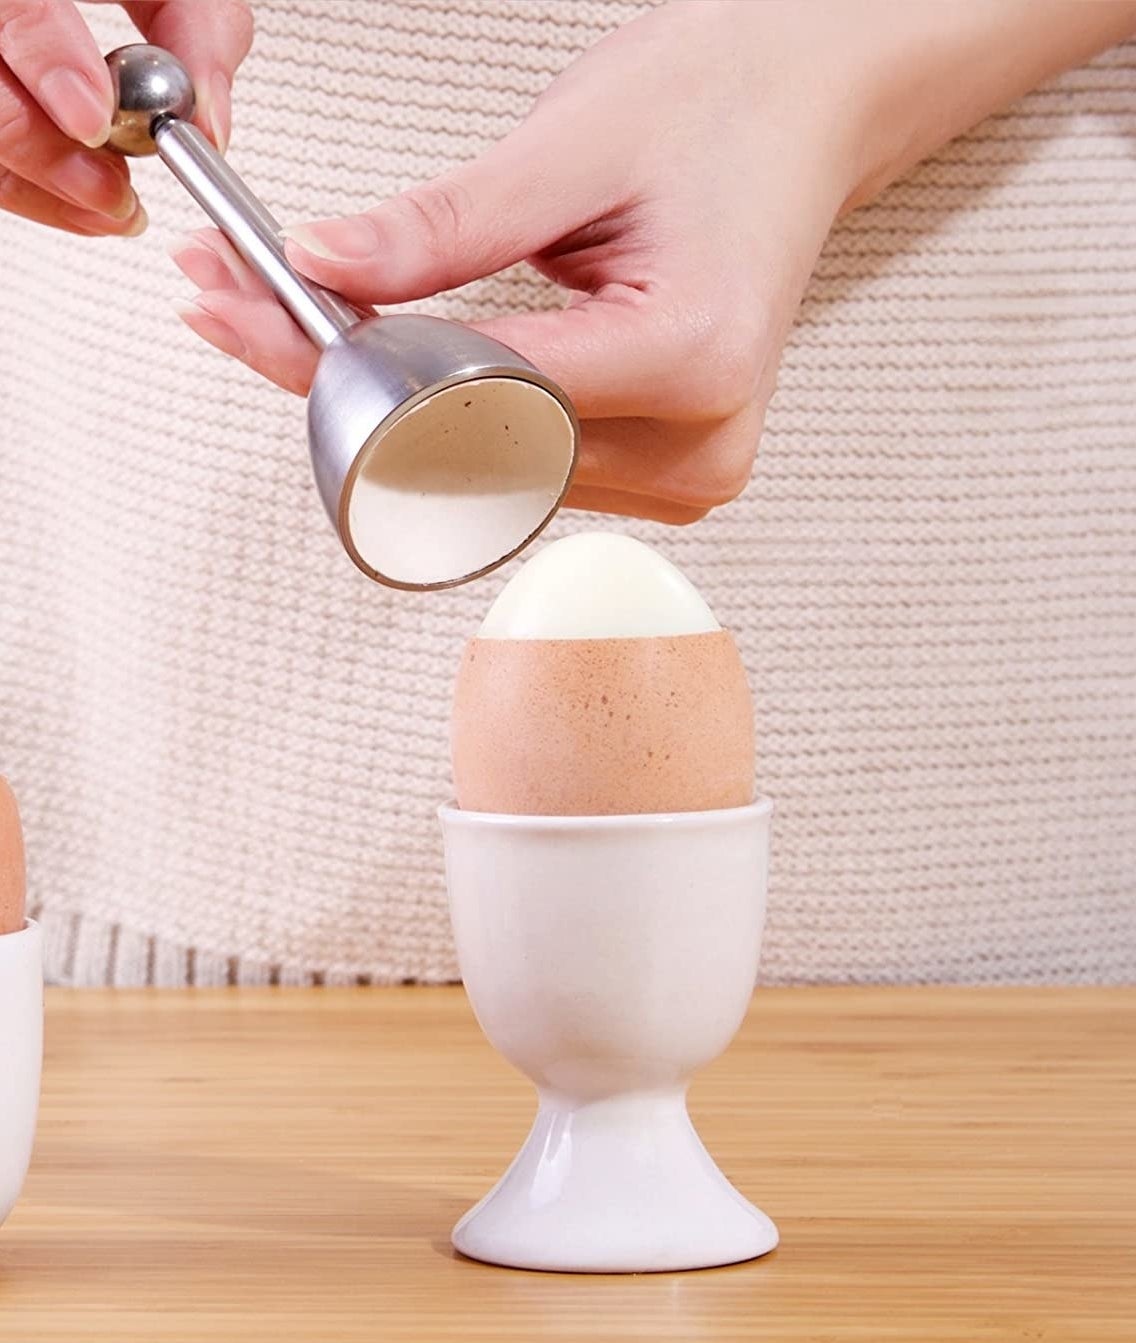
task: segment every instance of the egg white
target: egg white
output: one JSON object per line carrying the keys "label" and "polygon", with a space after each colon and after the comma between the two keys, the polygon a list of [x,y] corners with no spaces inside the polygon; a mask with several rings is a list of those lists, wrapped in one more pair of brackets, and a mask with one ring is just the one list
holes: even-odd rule
{"label": "egg white", "polygon": [[540,549],[507,584],[489,610],[477,636],[483,639],[576,639],[658,637],[713,632],[721,628],[706,602],[687,578],[657,551],[640,541],[622,534],[595,532],[564,537]]}

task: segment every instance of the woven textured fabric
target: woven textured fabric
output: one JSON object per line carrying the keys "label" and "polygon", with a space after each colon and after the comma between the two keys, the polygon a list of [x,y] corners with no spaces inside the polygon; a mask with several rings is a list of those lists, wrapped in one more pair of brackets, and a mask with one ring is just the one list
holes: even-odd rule
{"label": "woven textured fabric", "polygon": [[[1127,46],[1037,92],[946,150],[837,229],[824,252],[791,341],[753,480],[743,499],[690,530],[625,525],[675,559],[736,634],[757,696],[760,785],[778,804],[764,976],[771,981],[1122,981],[1136,974],[1136,46]],[[447,715],[456,659],[503,576],[446,594],[386,592],[354,572],[321,512],[306,459],[302,405],[196,341],[170,311],[185,290],[164,249],[201,216],[155,160],[136,168],[153,227],[140,241],[70,239],[2,216],[0,308],[0,769],[12,778],[26,817],[33,908],[45,924],[51,978],[73,984],[431,981],[455,977],[435,808],[448,792]],[[237,86],[232,162],[287,222],[360,207],[478,153],[509,129],[559,68],[642,5],[578,0],[281,0],[258,4],[258,41]],[[544,282],[520,268],[423,307],[462,318],[556,301]],[[124,20],[101,7],[87,11],[106,47],[129,36]],[[597,522],[575,515],[556,522],[553,536]]]}

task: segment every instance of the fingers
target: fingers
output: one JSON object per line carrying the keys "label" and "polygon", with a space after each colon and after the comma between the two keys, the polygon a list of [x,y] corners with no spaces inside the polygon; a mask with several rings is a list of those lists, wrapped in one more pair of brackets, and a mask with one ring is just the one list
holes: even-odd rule
{"label": "fingers", "polygon": [[[747,485],[762,427],[765,398],[749,389],[749,397],[715,417],[683,420],[667,414],[666,406],[690,409],[684,394],[675,393],[673,384],[690,383],[690,368],[675,368],[673,342],[664,335],[651,344],[666,323],[647,317],[633,305],[625,326],[597,299],[590,299],[562,312],[516,316],[480,326],[520,350],[565,386],[584,420],[581,453],[569,506],[685,525],[738,495]],[[318,361],[315,351],[256,276],[218,233],[202,230],[175,249],[176,264],[205,292],[182,317],[205,339],[287,389],[305,394]],[[597,323],[597,330],[575,324],[562,329],[560,324]]]}
{"label": "fingers", "polygon": [[133,217],[122,221],[111,220],[105,215],[65,203],[57,196],[7,170],[0,168],[0,210],[69,232],[86,236],[110,235],[132,237],[144,231],[148,220],[140,205]]}
{"label": "fingers", "polygon": [[556,150],[553,139],[564,141],[561,117],[546,126],[550,113],[538,109],[524,124],[476,160],[443,177],[394,198],[362,214],[285,228],[288,258],[308,276],[358,302],[389,304],[422,298],[497,271],[531,255],[614,209],[626,185],[614,171],[615,156],[597,160],[589,151],[582,134]]}
{"label": "fingers", "polygon": [[[605,420],[584,422],[579,467],[567,501],[569,507],[685,525],[735,497],[746,487],[757,447],[762,414],[757,409],[723,425],[690,427],[652,420]],[[201,294],[195,304],[179,307],[179,315],[202,338],[287,390],[306,396],[318,361],[318,354],[275,300],[230,289]]]}
{"label": "fingers", "polygon": [[[579,464],[568,502],[571,507],[657,520],[678,525],[695,521],[710,509],[732,499],[746,487],[762,424],[762,406],[756,404],[723,422],[689,425],[647,418],[584,420]],[[194,303],[178,310],[184,321],[205,340],[290,391],[305,395],[315,371],[318,354],[271,295],[242,282],[213,249],[197,244],[181,249],[174,258],[190,279],[213,286]]]}
{"label": "fingers", "polygon": [[[116,223],[132,220],[140,207],[132,189],[124,160],[108,152],[85,149],[61,132],[9,70],[0,65],[0,167],[59,198],[61,202],[105,216]],[[115,231],[113,224],[107,224],[105,232]]]}
{"label": "fingers", "polygon": [[224,353],[239,360],[284,390],[303,396],[308,393],[318,358],[316,351],[275,300],[258,299],[231,291],[202,294],[191,304],[178,305],[178,313],[182,320],[201,337]]}
{"label": "fingers", "polygon": [[[684,525],[696,522],[715,506],[734,498],[747,484],[762,420],[759,413],[740,416],[738,421],[682,436],[682,427],[651,421],[596,421],[584,423],[580,465],[565,504],[570,508]],[[319,356],[272,297],[246,293],[234,288],[202,294],[195,304],[179,306],[179,316],[203,339],[288,390],[305,396]],[[212,264],[199,251],[179,262],[187,274],[217,279]]]}
{"label": "fingers", "polygon": [[[690,521],[740,495],[749,481],[763,421],[763,406],[756,402],[728,420],[704,425],[691,425],[652,419],[595,420],[584,423],[580,455],[572,490],[572,506],[587,507],[601,496],[621,496],[614,511],[666,521]],[[643,501],[641,508],[633,507],[634,499]],[[669,516],[676,509],[685,516]]]}
{"label": "fingers", "polygon": [[253,20],[248,6],[238,0],[133,0],[123,5],[146,40],[175,52],[185,66],[193,82],[198,97],[194,120],[223,153],[228,144],[231,121],[231,90],[235,72],[248,53],[253,38]]}
{"label": "fingers", "polygon": [[[524,355],[566,389],[582,419],[610,419],[640,416],[661,419],[686,417],[695,422],[731,415],[752,398],[750,380],[738,380],[737,399],[723,405],[710,387],[724,383],[720,368],[715,372],[712,348],[695,327],[687,331],[684,318],[668,319],[663,306],[637,291],[611,287],[598,297],[587,299],[561,311],[510,316],[474,325]],[[267,289],[218,234],[200,232],[178,247],[173,258],[186,275],[203,291],[236,288],[266,296]]]}
{"label": "fingers", "polygon": [[64,136],[93,148],[103,144],[109,134],[113,109],[113,92],[107,67],[89,30],[70,0],[0,0],[0,58]]}
{"label": "fingers", "polygon": [[204,228],[178,241],[171,249],[172,260],[201,292],[193,303],[180,305],[177,311],[184,322],[210,344],[247,365],[286,390],[306,396],[318,359],[318,354],[268,288],[218,231]]}
{"label": "fingers", "polygon": [[[78,233],[134,236],[146,228],[146,216],[131,188],[126,163],[114,155],[82,152],[75,142],[93,148],[106,143],[114,106],[110,76],[92,35],[71,0],[0,0],[0,192],[3,208],[27,218]],[[229,90],[233,74],[251,42],[251,20],[246,6],[235,0],[136,0],[126,6],[145,36],[174,50],[184,60],[200,93],[197,119],[222,147],[229,128]]]}
{"label": "fingers", "polygon": [[765,362],[763,349],[725,317],[713,323],[679,293],[665,293],[661,287],[647,293],[629,286],[607,285],[597,294],[559,311],[516,314],[473,325],[517,351],[563,386],[583,418],[594,419],[641,416],[697,423],[730,418],[755,398]]}
{"label": "fingers", "polygon": [[192,303],[179,305],[178,315],[197,334],[224,353],[238,359],[285,390],[306,396],[319,357],[316,351],[271,292],[223,236],[216,230],[202,229],[175,243],[170,254],[181,271],[202,291]]}
{"label": "fingers", "polygon": [[[178,305],[179,316],[198,335],[223,353],[239,360],[285,389],[306,396],[317,361],[316,353],[290,322],[291,332],[276,320],[282,312],[272,299],[258,299],[232,291],[202,294],[194,304]],[[689,525],[705,516],[711,505],[695,506],[652,494],[574,482],[565,501],[566,508],[650,520],[671,525]],[[583,426],[589,466],[583,475],[595,480],[609,479],[608,454],[615,440],[625,449],[627,438],[623,426],[614,422],[597,431],[596,426]],[[626,459],[613,478],[634,479],[646,489],[653,483],[641,468],[628,470]],[[670,489],[682,488],[671,481]],[[276,317],[269,309],[276,305]]]}
{"label": "fingers", "polygon": [[643,519],[677,526],[688,525],[703,518],[709,510],[693,509],[648,496],[595,488],[572,486],[565,500],[565,506],[576,510]]}
{"label": "fingers", "polygon": [[268,287],[236,251],[230,242],[217,229],[203,228],[186,235],[174,243],[169,250],[171,257],[180,270],[201,290],[236,290],[263,298],[273,297]]}

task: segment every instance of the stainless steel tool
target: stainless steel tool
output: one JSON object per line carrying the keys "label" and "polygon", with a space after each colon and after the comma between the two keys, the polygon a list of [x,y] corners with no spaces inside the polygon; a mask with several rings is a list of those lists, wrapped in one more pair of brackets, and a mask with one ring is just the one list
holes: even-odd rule
{"label": "stainless steel tool", "polygon": [[362,572],[389,586],[420,590],[451,587],[491,571],[523,549],[548,523],[568,489],[578,453],[579,425],[565,392],[513,350],[459,324],[417,314],[362,317],[346,300],[301,276],[287,261],[276,220],[190,120],[195,98],[189,75],[171,52],[138,43],[117,49],[106,58],[118,99],[110,145],[127,156],[157,153],[248,263],[257,271],[321,353],[308,401],[309,446],[317,488],[347,553]]}

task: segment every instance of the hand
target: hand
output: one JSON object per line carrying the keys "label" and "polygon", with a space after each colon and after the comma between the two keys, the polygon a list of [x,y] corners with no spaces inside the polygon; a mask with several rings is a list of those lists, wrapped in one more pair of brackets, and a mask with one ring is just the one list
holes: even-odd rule
{"label": "hand", "polygon": [[[304,273],[360,303],[398,303],[446,290],[525,259],[569,291],[566,309],[491,320],[477,326],[518,350],[565,386],[585,424],[582,452],[570,505],[685,522],[739,493],[748,479],[783,340],[813,262],[846,190],[836,145],[825,142],[794,59],[778,72],[751,32],[750,5],[695,4],[657,10],[598,43],[549,87],[520,127],[480,159],[439,180],[350,219],[287,230],[289,259]],[[182,315],[202,336],[284,386],[303,393],[314,369],[315,352],[219,235],[201,232],[174,259],[205,293]]]}
{"label": "hand", "polygon": [[[113,105],[111,81],[104,60],[72,0],[0,0],[0,209],[74,233],[132,236],[144,230],[147,218],[132,188],[126,161],[113,151],[100,149],[109,134]],[[134,0],[123,5],[146,40],[171,49],[185,64],[199,93],[195,121],[223,149],[230,129],[230,83],[252,40],[252,19],[242,0]]]}
{"label": "hand", "polygon": [[[480,159],[360,215],[286,229],[288,257],[300,271],[358,303],[398,303],[419,299],[526,260],[569,292],[567,308],[477,323],[563,383],[585,424],[583,450],[570,505],[684,523],[738,494],[747,483],[784,341],[822,242],[839,211],[866,198],[930,150],[1050,72],[1114,41],[1134,21],[1132,4],[1082,6],[1009,0],[966,6],[850,0],[814,5],[697,0],[659,8],[600,42],[550,85],[523,124]],[[290,390],[305,392],[317,357],[297,328],[220,236],[203,230],[178,248],[174,259],[203,293],[181,315],[204,338]]]}

